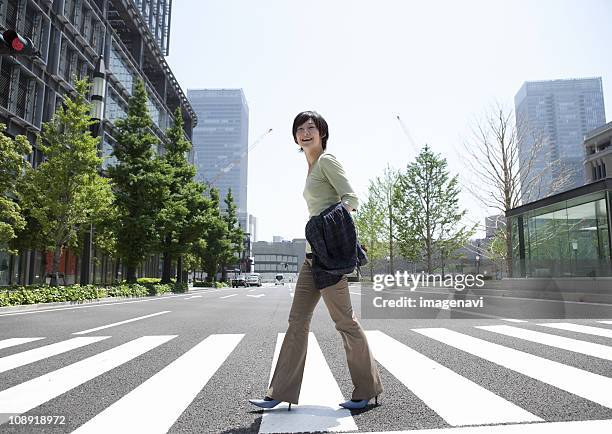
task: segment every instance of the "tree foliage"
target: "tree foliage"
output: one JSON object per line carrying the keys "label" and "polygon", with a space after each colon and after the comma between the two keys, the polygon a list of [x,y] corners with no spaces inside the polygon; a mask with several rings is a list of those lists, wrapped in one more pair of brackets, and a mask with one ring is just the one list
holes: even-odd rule
{"label": "tree foliage", "polygon": [[[192,243],[203,236],[210,207],[210,202],[204,196],[204,186],[194,181],[195,167],[187,161],[186,155],[191,150],[192,144],[185,138],[184,125],[181,110],[178,106],[174,114],[175,121],[173,126],[167,130],[166,135],[168,140],[165,147],[165,152],[162,158],[168,184],[168,194],[158,217],[157,222],[161,244],[161,250],[164,254],[164,260],[162,276],[162,283],[169,283],[172,262],[188,252]],[[180,281],[182,272],[181,267],[177,267],[177,280]]]}
{"label": "tree foliage", "polygon": [[29,171],[24,181],[21,195],[23,205],[39,227],[40,242],[54,253],[53,258],[52,271],[55,276],[58,271],[61,251],[64,247],[78,248],[79,236],[85,227],[95,223],[99,216],[104,214],[112,202],[112,195],[109,180],[100,176],[98,170],[102,160],[98,155],[97,146],[99,139],[92,136],[90,129],[94,122],[90,117],[90,104],[88,100],[89,83],[85,80],[76,80],[74,95],[65,97],[63,104],[54,114],[50,122],[43,124],[42,133],[39,138],[39,148],[44,154],[46,158],[36,170]]}
{"label": "tree foliage", "polygon": [[18,187],[20,180],[24,177],[30,166],[24,156],[31,153],[32,149],[30,144],[25,136],[18,136],[13,139],[5,135],[6,125],[0,123],[0,251],[10,251],[15,254],[15,250],[9,249],[9,244],[17,237],[17,233],[25,228],[26,224],[26,220],[22,214],[21,208],[18,202]]}
{"label": "tree foliage", "polygon": [[227,238],[229,242],[228,248],[224,253],[222,259],[222,265],[234,265],[240,258],[243,248],[244,232],[240,227],[238,223],[237,208],[230,188],[224,200],[225,206],[225,212],[222,213],[222,218],[225,222],[227,229]]}
{"label": "tree foliage", "polygon": [[229,238],[227,222],[221,216],[219,204],[220,204],[219,192],[216,188],[212,187],[210,193],[211,206],[210,211],[207,215],[207,221],[205,235],[200,246],[206,246],[201,252],[201,260],[204,271],[207,273],[208,279],[214,281],[220,266],[228,254],[227,252],[231,250],[231,242]]}
{"label": "tree foliage", "polygon": [[359,209],[356,213],[354,218],[360,242],[366,247],[369,261],[368,266],[370,274],[370,279],[373,279],[374,267],[376,263],[384,259],[387,253],[386,238],[388,235],[385,225],[385,221],[387,217],[387,207],[384,198],[381,197],[377,188],[377,181],[380,182],[380,178],[375,181],[371,181],[368,190],[368,194],[366,200],[360,204]]}
{"label": "tree foliage", "polygon": [[126,266],[128,283],[136,282],[136,268],[159,244],[159,232],[157,228],[158,216],[170,195],[168,187],[170,183],[168,171],[164,169],[164,162],[154,151],[158,144],[158,139],[152,132],[153,123],[147,108],[147,94],[143,81],[139,79],[135,85],[133,94],[129,101],[127,117],[116,121],[117,135],[113,153],[117,160],[117,164],[108,168],[108,173],[113,181],[118,218],[116,229],[116,252]]}
{"label": "tree foliage", "polygon": [[423,259],[428,273],[432,273],[437,266],[444,267],[445,262],[454,251],[463,246],[473,232],[473,228],[468,228],[460,223],[467,212],[459,208],[459,197],[458,176],[451,177],[448,171],[446,160],[433,153],[426,145],[418,155],[415,162],[408,164],[405,172],[401,173],[393,198],[396,210],[395,216],[398,224],[398,235],[401,253],[408,260],[415,261]]}

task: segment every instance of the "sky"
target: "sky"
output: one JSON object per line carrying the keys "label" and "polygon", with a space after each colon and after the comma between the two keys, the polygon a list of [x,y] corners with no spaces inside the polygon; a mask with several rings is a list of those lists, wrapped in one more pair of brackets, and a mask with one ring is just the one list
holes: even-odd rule
{"label": "sky", "polygon": [[[514,96],[524,81],[590,77],[602,77],[607,122],[612,119],[612,59],[610,55],[612,0],[489,0],[485,1],[343,0],[174,0],[172,8],[169,64],[182,88],[243,88],[249,107],[249,145],[271,127],[272,131],[249,152],[248,185],[248,212],[257,217],[257,240],[271,241],[274,234],[288,239],[303,238],[308,212],[302,194],[308,166],[290,132],[295,115],[304,110],[317,110],[329,123],[328,151],[341,161],[358,196],[364,200],[370,180],[382,175],[385,168],[403,169],[417,154],[396,118],[398,114],[418,147],[427,144],[447,160],[451,174],[458,174],[463,185],[474,181],[466,167],[464,146],[470,143],[473,125],[493,105],[499,103],[514,111]],[[461,204],[468,212],[468,222],[484,223],[484,217],[496,212],[484,207],[463,188]]]}

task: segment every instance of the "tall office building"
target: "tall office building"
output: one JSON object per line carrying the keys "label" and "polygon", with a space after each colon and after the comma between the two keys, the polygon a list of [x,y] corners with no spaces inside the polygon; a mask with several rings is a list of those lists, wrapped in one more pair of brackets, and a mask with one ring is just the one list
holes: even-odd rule
{"label": "tall office building", "polygon": [[[126,116],[128,102],[137,79],[143,78],[149,97],[148,108],[154,122],[152,130],[158,137],[163,148],[165,130],[173,123],[174,110],[180,106],[185,123],[186,133],[189,139],[197,119],[192,108],[167,63],[171,0],[0,0],[0,29],[13,29],[30,38],[40,54],[40,58],[1,56],[0,61],[0,122],[7,125],[7,133],[11,136],[22,134],[27,136],[34,148],[29,160],[35,168],[43,161],[44,155],[38,146],[37,135],[41,130],[42,123],[50,120],[57,106],[62,103],[62,96],[74,90],[74,78],[93,77],[97,59],[102,56],[105,61],[106,79],[105,108],[100,147],[105,159],[105,166],[114,162],[110,157],[115,141],[114,121]],[[29,284],[43,282],[46,270],[45,253],[38,251],[22,251],[19,256],[0,252],[0,284]],[[96,259],[91,266],[90,280],[97,283],[111,281],[114,275],[116,263],[94,251]],[[66,277],[67,284],[77,280],[80,258],[76,252],[70,252],[62,256],[60,270]],[[159,269],[155,259],[139,268],[139,274],[155,275]]]}
{"label": "tall office building", "polygon": [[244,217],[247,212],[248,143],[248,107],[244,93],[241,89],[188,89],[187,95],[198,117],[198,124],[193,131],[193,144],[195,151],[196,179],[215,187],[219,190],[222,208],[224,199],[230,187],[240,215],[245,224],[240,224],[246,232],[249,226],[248,220]]}
{"label": "tall office building", "polygon": [[[515,96],[515,106],[519,143],[519,163],[523,169],[531,164],[530,177],[521,179],[523,203],[530,202],[549,195],[581,186],[584,182],[584,136],[590,131],[605,124],[604,102],[601,78],[587,78],[525,82]],[[533,158],[532,150],[536,142],[541,142],[542,146]]]}

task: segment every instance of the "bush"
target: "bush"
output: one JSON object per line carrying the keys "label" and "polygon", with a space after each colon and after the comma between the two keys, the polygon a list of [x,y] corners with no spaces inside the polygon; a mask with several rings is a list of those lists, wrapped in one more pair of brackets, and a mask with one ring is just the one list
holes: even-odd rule
{"label": "bush", "polygon": [[158,295],[171,292],[173,290],[173,286],[170,284],[155,284],[157,285],[153,285],[152,292],[150,289],[149,295]]}
{"label": "bush", "polygon": [[228,283],[216,281],[217,282],[196,281],[193,282],[193,287],[219,288],[227,287],[231,286]]}
{"label": "bush", "polygon": [[183,293],[187,292],[188,288],[188,284],[186,283],[175,283],[173,288],[173,292],[176,293]]}
{"label": "bush", "polygon": [[162,281],[161,280],[160,278],[151,278],[143,277],[137,279],[137,283],[145,286],[148,284],[158,284]]}

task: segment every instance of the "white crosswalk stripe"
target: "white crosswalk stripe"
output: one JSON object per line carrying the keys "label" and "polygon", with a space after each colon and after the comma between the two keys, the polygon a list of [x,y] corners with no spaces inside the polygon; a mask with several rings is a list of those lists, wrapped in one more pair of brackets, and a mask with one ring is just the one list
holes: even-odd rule
{"label": "white crosswalk stripe", "polygon": [[612,361],[612,347],[595,343],[587,342],[579,340],[521,328],[502,325],[497,326],[477,326],[477,328],[537,343],[591,356]]}
{"label": "white crosswalk stripe", "polygon": [[130,432],[166,433],[169,429],[227,358],[244,336],[243,334],[211,335],[168,366],[75,431],[75,433],[89,433]]}
{"label": "white crosswalk stripe", "polygon": [[60,369],[20,384],[0,392],[0,424],[6,422],[10,415],[21,414],[58,396],[106,372],[131,360],[176,337],[177,336],[146,336],[136,339]]}
{"label": "white crosswalk stripe", "polygon": [[592,335],[605,337],[612,338],[612,329],[605,329],[607,328],[589,326],[571,323],[542,323],[538,326],[542,326],[556,329],[569,331]]}
{"label": "white crosswalk stripe", "polygon": [[[344,400],[342,394],[313,333],[309,333],[307,353],[303,379],[299,399],[299,406],[293,406],[291,412],[287,411],[288,404],[280,404],[274,409],[264,411],[259,431],[261,433],[280,433],[330,431],[335,432],[353,431],[358,429],[349,410],[341,408],[338,404]],[[270,376],[270,381],[279,355],[284,337],[284,332],[278,335]]]}
{"label": "white crosswalk stripe", "polygon": [[484,359],[551,385],[607,407],[612,408],[612,378],[596,374],[524,352],[493,343],[451,330],[443,328],[422,328],[413,330],[425,336]]}
{"label": "white crosswalk stripe", "polygon": [[33,338],[13,338],[5,339],[0,341],[0,349],[2,349],[27,343],[39,340],[44,339],[44,337],[37,337]]}
{"label": "white crosswalk stripe", "polygon": [[491,392],[440,364],[379,331],[366,332],[373,355],[383,366],[441,417],[452,425],[473,425],[518,422],[527,422],[542,421],[542,419]]}
{"label": "white crosswalk stripe", "polygon": [[0,358],[0,372],[3,372],[44,359],[78,348],[95,343],[108,338],[108,336],[104,337],[79,337],[33,349],[31,350]]}
{"label": "white crosswalk stripe", "polygon": [[[515,433],[602,432],[612,432],[612,420],[552,422],[541,419],[546,412],[541,408],[523,407],[500,396],[485,385],[480,385],[435,360],[435,356],[426,356],[408,342],[398,341],[380,330],[366,331],[374,358],[394,377],[395,384],[385,384],[386,391],[391,391],[398,387],[406,388],[451,427],[401,431],[402,414],[398,414],[397,433],[483,434],[491,432]],[[212,334],[184,351],[162,369],[145,378],[131,391],[113,399],[114,403],[89,418],[74,432],[83,433],[133,432],[164,433],[171,429],[194,402],[195,398],[224,364],[231,360],[239,345],[245,345],[244,334]],[[612,408],[612,378],[587,371],[507,346],[445,328],[414,328],[416,333],[550,385],[606,407]],[[262,413],[259,433],[324,432],[345,432],[358,430],[357,418],[337,405],[348,397],[344,397],[314,334],[310,332],[306,362],[299,402],[289,413],[286,402]],[[176,335],[140,337],[4,390],[0,391],[0,424],[5,423],[9,416],[26,413],[101,375],[114,375],[111,370],[147,353],[173,339]],[[589,335],[605,336],[605,328],[569,323],[549,323],[536,326],[549,326],[549,330],[536,330],[526,324],[473,326],[502,339],[519,339],[548,348],[552,347],[612,362],[612,346],[587,341]],[[90,348],[110,337],[106,336],[77,337],[27,350],[0,358],[0,372],[10,376],[19,375],[17,368],[86,346]],[[41,337],[0,339],[0,350],[49,338]],[[281,349],[284,333],[279,333],[270,363],[270,380]],[[573,338],[557,335],[552,329],[566,330],[583,334]],[[261,413],[251,407],[254,421]],[[368,412],[359,417],[369,417]]]}

